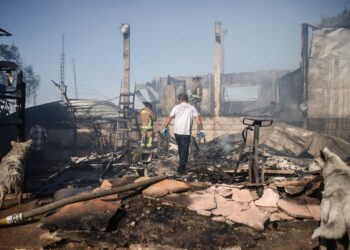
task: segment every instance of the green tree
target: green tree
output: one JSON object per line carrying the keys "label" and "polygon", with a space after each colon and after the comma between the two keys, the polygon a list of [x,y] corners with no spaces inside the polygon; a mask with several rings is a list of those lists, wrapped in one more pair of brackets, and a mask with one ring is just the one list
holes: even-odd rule
{"label": "green tree", "polygon": [[[35,98],[37,94],[36,93],[39,87],[40,83],[40,78],[38,74],[36,74],[31,65],[24,65],[17,46],[13,45],[0,44],[0,60],[11,61],[15,62],[18,65],[16,74],[20,71],[23,71],[24,81],[26,84],[26,96],[28,100],[31,98]],[[3,76],[0,80],[0,81],[5,82],[5,77]]]}

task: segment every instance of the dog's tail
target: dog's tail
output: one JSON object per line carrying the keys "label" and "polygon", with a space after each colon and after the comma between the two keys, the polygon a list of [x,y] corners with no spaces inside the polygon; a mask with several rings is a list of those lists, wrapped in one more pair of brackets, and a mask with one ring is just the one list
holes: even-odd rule
{"label": "dog's tail", "polygon": [[13,187],[13,185],[18,185],[22,182],[23,174],[23,170],[21,161],[17,159],[12,159],[8,161],[6,166],[3,170],[3,176],[4,174],[3,181],[5,185],[10,191]]}
{"label": "dog's tail", "polygon": [[346,231],[346,226],[344,222],[343,221],[339,223],[337,223],[321,224],[321,226],[315,229],[311,238],[314,239],[318,237],[320,237],[330,239],[337,239],[342,238]]}

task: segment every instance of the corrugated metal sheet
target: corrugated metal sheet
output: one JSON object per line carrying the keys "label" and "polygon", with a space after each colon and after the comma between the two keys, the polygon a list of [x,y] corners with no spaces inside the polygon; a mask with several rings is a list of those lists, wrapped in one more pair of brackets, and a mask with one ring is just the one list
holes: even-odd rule
{"label": "corrugated metal sheet", "polygon": [[[28,108],[26,111],[26,115],[27,127],[37,123],[45,125],[49,127],[70,127],[73,122],[73,117],[69,107],[64,103],[60,101],[57,101]],[[119,116],[120,108],[116,105],[111,102],[107,101],[94,100],[86,99],[79,99],[75,100],[70,100],[71,105],[75,112],[78,123],[93,119],[94,120],[102,119],[104,120],[109,119],[113,119]]]}
{"label": "corrugated metal sheet", "polygon": [[350,30],[346,28],[339,28],[337,29],[324,29],[314,30],[313,33],[309,63],[308,84],[308,118],[350,118],[350,34]]}

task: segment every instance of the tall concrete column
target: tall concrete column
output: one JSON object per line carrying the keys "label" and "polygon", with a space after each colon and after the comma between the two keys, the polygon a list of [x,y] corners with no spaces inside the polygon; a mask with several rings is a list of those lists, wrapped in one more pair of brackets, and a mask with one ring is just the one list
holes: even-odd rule
{"label": "tall concrete column", "polygon": [[[301,70],[303,85],[303,103],[306,108],[308,104],[308,66],[309,62],[308,47],[308,30],[309,26],[306,22],[302,24],[301,37]],[[307,107],[303,112],[303,126],[306,130],[308,127],[308,122]]]}
{"label": "tall concrete column", "polygon": [[221,84],[222,62],[222,50],[221,39],[222,35],[221,22],[217,21],[215,23],[215,46],[214,67],[214,117],[213,136],[216,137],[219,135],[220,125],[219,117],[220,113],[220,108]]}
{"label": "tall concrete column", "polygon": [[221,39],[222,35],[221,22],[217,21],[215,23],[215,49],[214,70],[214,113],[216,118],[219,117],[220,107],[220,100],[221,82],[222,62],[222,50]]}
{"label": "tall concrete column", "polygon": [[129,101],[130,85],[130,25],[126,23],[123,23],[120,28],[123,35],[123,75],[122,92],[123,96],[122,97],[123,108],[125,109],[129,108],[128,104],[130,100]]}

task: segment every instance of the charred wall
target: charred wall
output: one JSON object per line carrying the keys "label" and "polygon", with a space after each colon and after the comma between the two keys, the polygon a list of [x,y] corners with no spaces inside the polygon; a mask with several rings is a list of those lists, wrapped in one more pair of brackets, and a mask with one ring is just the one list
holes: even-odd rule
{"label": "charred wall", "polygon": [[294,125],[301,126],[303,125],[303,114],[299,107],[303,100],[303,85],[300,68],[289,73],[278,79],[277,83],[278,93],[278,102],[281,106],[281,111],[279,117],[281,120]]}
{"label": "charred wall", "polygon": [[247,72],[243,73],[237,73],[225,74],[222,76],[221,97],[221,103],[220,114],[224,116],[272,116],[271,103],[277,103],[278,100],[276,84],[278,79],[287,73],[287,71],[270,70],[270,71]]}
{"label": "charred wall", "polygon": [[320,131],[332,135],[338,136],[346,140],[350,141],[350,73],[350,28],[325,28],[313,30],[309,62],[307,95],[308,97],[308,128],[314,130]]}

